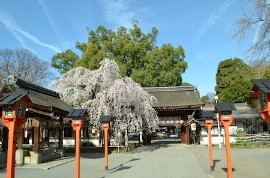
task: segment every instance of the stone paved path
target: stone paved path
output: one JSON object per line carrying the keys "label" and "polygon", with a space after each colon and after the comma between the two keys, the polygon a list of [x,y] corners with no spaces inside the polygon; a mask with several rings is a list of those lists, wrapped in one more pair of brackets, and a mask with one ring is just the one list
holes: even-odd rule
{"label": "stone paved path", "polygon": [[[226,167],[226,153],[224,147],[220,148],[217,146],[213,146],[213,155],[215,162],[215,166],[214,171],[210,171],[209,158],[209,154],[207,146],[169,144],[153,145],[151,146],[144,146],[126,154],[113,154],[109,155],[109,170],[105,171],[103,154],[98,153],[82,154],[81,157],[81,178],[177,178],[183,177],[184,178],[227,178]],[[270,148],[243,149],[239,148],[232,148],[232,162],[234,170],[233,176],[237,178],[266,178],[270,177],[270,170],[269,166],[270,160]],[[71,156],[58,160],[33,166],[34,165],[28,165],[20,167],[16,167],[15,172],[15,178],[57,178],[61,177],[70,178],[75,177],[75,162],[74,157],[72,154]],[[0,173],[0,178],[6,178],[5,170],[1,170]]]}

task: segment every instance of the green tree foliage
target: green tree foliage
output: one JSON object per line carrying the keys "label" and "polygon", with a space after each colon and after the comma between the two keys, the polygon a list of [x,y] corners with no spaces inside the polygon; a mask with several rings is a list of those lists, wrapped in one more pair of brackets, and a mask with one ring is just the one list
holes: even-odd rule
{"label": "green tree foliage", "polygon": [[204,96],[203,96],[200,98],[203,103],[207,103],[209,100],[208,96],[206,95]]}
{"label": "green tree foliage", "polygon": [[76,42],[76,48],[80,50],[82,53],[80,57],[70,50],[56,54],[52,59],[52,66],[60,71],[61,74],[65,73],[72,68],[81,66],[94,71],[100,67],[100,62],[106,57],[115,60],[119,66],[121,76],[127,76],[127,70],[131,70],[132,72],[130,76],[134,81],[145,87],[154,86],[180,86],[182,82],[181,74],[184,73],[187,67],[187,62],[184,61],[185,56],[184,49],[179,45],[176,49],[170,44],[163,44],[160,48],[155,45],[158,31],[154,26],[150,32],[146,34],[142,32],[138,25],[138,21],[133,21],[133,28],[128,29],[122,26],[118,28],[116,32],[101,25],[95,30],[89,30],[88,42]]}
{"label": "green tree foliage", "polygon": [[219,102],[236,102],[234,103],[248,102],[249,104],[250,100],[249,97],[251,85],[251,77],[250,75],[251,71],[251,67],[238,58],[233,58],[235,59],[229,59],[222,61],[219,63],[216,75],[216,85],[215,90],[220,94],[218,94]]}
{"label": "green tree foliage", "polygon": [[193,85],[187,82],[184,82],[180,85],[183,86],[193,86]]}
{"label": "green tree foliage", "polygon": [[210,104],[213,103],[211,104],[215,103],[215,93],[211,92],[208,92],[207,95],[203,96],[200,98],[202,102]]}
{"label": "green tree foliage", "polygon": [[74,68],[75,64],[75,62],[79,60],[79,56],[69,49],[64,52],[55,54],[51,60],[52,61],[51,66],[59,70],[60,73],[63,74],[70,70]]}

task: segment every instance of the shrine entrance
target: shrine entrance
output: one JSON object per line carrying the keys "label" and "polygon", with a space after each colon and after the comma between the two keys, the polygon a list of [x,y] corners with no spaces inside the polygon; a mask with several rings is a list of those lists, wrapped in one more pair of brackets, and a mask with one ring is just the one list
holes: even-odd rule
{"label": "shrine entrance", "polygon": [[179,109],[174,108],[176,109],[155,109],[158,113],[159,121],[159,126],[160,130],[156,132],[158,138],[165,139],[163,138],[172,139],[180,139],[181,144],[189,144],[189,126],[188,119],[190,114],[191,116],[194,112],[194,109],[185,109],[177,108]]}
{"label": "shrine entrance", "polygon": [[201,108],[204,104],[200,99],[199,93],[196,87],[192,86],[177,86],[173,87],[148,87],[142,88],[157,99],[157,103],[154,103],[152,107],[156,110],[159,118],[159,127],[164,130],[158,133],[157,131],[157,135],[168,137],[179,137],[182,144],[189,144],[189,125],[188,121],[192,118],[195,111]]}

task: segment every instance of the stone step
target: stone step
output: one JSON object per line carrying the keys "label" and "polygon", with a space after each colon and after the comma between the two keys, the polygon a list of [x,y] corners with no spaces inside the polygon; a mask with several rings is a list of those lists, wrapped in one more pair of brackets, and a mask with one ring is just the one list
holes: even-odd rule
{"label": "stone step", "polygon": [[31,164],[31,156],[25,156],[24,159],[24,164]]}

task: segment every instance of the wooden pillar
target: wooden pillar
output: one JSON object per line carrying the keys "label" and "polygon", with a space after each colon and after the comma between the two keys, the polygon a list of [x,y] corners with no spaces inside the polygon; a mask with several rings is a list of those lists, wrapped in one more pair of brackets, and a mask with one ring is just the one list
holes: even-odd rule
{"label": "wooden pillar", "polygon": [[24,128],[22,127],[21,126],[18,130],[18,135],[17,142],[18,146],[17,149],[22,149],[22,146],[24,138]]}
{"label": "wooden pillar", "polygon": [[46,140],[49,144],[49,138],[50,128],[44,128],[45,135],[44,136],[45,142]]}
{"label": "wooden pillar", "polygon": [[34,126],[34,133],[33,143],[34,145],[33,150],[36,154],[38,151],[39,144],[40,134],[40,127],[38,126]]}
{"label": "wooden pillar", "polygon": [[34,140],[35,136],[34,131],[34,125],[31,129],[32,142],[32,146],[34,144]]}
{"label": "wooden pillar", "polygon": [[181,141],[182,145],[184,143],[186,143],[186,133],[185,126],[183,125],[181,125]]}
{"label": "wooden pillar", "polygon": [[189,125],[187,125],[185,126],[186,134],[186,142],[187,140],[186,144],[190,144],[190,136],[189,129]]}
{"label": "wooden pillar", "polygon": [[62,149],[63,147],[63,129],[61,126],[58,130],[58,145],[59,149]]}
{"label": "wooden pillar", "polygon": [[181,143],[184,144],[189,144],[189,126],[185,124],[184,124],[182,125],[181,126]]}
{"label": "wooden pillar", "polygon": [[60,115],[59,120],[60,124],[58,130],[58,145],[59,149],[62,149],[63,147],[64,131],[64,128],[63,117],[61,116]]}
{"label": "wooden pillar", "polygon": [[6,152],[8,149],[8,128],[5,126],[3,126],[3,139],[2,148],[2,152]]}

